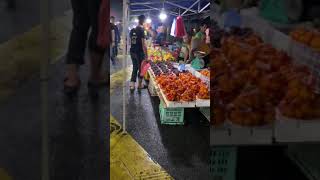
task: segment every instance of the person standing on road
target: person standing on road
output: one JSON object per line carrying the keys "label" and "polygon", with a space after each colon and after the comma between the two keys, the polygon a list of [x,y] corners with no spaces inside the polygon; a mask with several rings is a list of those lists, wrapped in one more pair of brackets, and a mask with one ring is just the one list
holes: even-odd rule
{"label": "person standing on road", "polygon": [[112,50],[111,55],[112,53],[111,60],[114,65],[115,64],[115,60],[118,54],[118,46],[120,42],[120,33],[118,27],[115,23],[115,17],[113,16],[112,15],[110,19],[111,33],[111,41],[112,39],[111,48],[111,52]]}
{"label": "person standing on road", "polygon": [[135,83],[138,75],[138,89],[143,89],[147,87],[142,83],[143,79],[144,78],[140,76],[141,64],[143,60],[145,60],[147,53],[147,48],[145,42],[145,36],[144,29],[143,25],[145,21],[145,17],[144,15],[140,15],[138,19],[139,19],[139,25],[135,28],[130,31],[130,41],[131,45],[130,52],[133,65],[133,69],[131,78],[130,89],[132,91],[134,91],[135,87]]}
{"label": "person standing on road", "polygon": [[116,53],[115,55],[116,39],[115,24],[114,25],[115,17],[113,16],[112,15],[110,19],[111,35],[111,43],[110,52],[111,56],[110,56],[112,64],[114,65],[115,63]]}
{"label": "person standing on road", "polygon": [[116,40],[115,38],[116,42],[116,45],[115,43],[116,47],[115,49],[116,53],[115,51],[116,56],[118,56],[118,53],[119,45],[121,41],[121,32],[118,26],[119,25],[114,24],[115,26],[115,36]]}
{"label": "person standing on road", "polygon": [[[71,0],[72,9],[73,13],[73,23],[71,35],[70,37],[68,51],[66,57],[66,62],[67,66],[66,75],[64,82],[64,89],[65,93],[70,94],[76,93],[80,89],[81,81],[79,75],[79,67],[84,64],[85,60],[84,59],[89,29],[91,29],[89,38],[88,45],[90,56],[90,75],[88,83],[88,87],[100,87],[109,83],[109,77],[105,77],[102,72],[102,63],[104,55],[106,49],[100,45],[98,45],[98,36],[101,28],[107,29],[107,28],[97,26],[104,23],[101,23],[101,18],[99,18],[103,13],[98,12],[104,7],[100,7],[101,3],[107,6],[107,0]],[[106,7],[103,9],[107,11]],[[104,24],[107,26],[107,23]],[[106,42],[107,40],[103,41]]]}

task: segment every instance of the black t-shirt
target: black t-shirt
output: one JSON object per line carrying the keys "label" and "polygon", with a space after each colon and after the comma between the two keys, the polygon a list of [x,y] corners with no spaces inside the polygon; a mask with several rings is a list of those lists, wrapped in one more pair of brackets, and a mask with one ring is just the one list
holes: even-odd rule
{"label": "black t-shirt", "polygon": [[131,52],[139,53],[143,53],[143,48],[142,39],[146,38],[145,37],[144,30],[142,27],[138,26],[137,27],[131,30],[130,33],[131,48],[130,49]]}

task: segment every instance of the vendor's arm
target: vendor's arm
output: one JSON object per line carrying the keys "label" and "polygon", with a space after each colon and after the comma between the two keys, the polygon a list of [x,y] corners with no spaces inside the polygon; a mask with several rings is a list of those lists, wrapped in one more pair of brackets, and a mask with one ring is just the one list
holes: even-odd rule
{"label": "vendor's arm", "polygon": [[189,48],[187,48],[185,53],[184,56],[184,62],[187,63],[188,63],[190,55],[190,51]]}

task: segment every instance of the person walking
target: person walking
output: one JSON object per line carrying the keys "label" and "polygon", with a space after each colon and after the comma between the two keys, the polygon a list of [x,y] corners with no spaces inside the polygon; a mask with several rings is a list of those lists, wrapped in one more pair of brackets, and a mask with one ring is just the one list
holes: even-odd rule
{"label": "person walking", "polygon": [[111,16],[110,20],[111,34],[111,39],[110,54],[111,54],[110,57],[112,64],[115,65],[115,60],[116,56],[115,52],[116,42],[116,37],[115,26],[114,22],[115,20],[114,16]]}
{"label": "person walking", "polygon": [[118,47],[120,46],[118,46],[120,42],[120,34],[118,26],[115,23],[115,17],[113,16],[112,15],[110,19],[111,33],[111,41],[112,39],[111,48],[111,52],[112,50],[111,54],[112,54],[111,56],[111,60],[113,64],[115,64],[115,60],[118,55]]}
{"label": "person walking", "polygon": [[139,25],[135,28],[130,31],[130,42],[131,44],[130,53],[133,65],[133,69],[131,79],[130,86],[130,90],[133,91],[135,90],[135,84],[138,76],[138,89],[140,90],[146,88],[142,81],[143,81],[143,77],[140,76],[141,64],[143,60],[145,60],[147,53],[147,48],[145,42],[145,36],[144,29],[143,25],[145,21],[145,16],[141,14],[138,18],[139,22]]}
{"label": "person walking", "polygon": [[121,32],[118,25],[114,24],[115,26],[115,44],[116,42],[115,47],[116,45],[115,51],[115,55],[118,56],[118,53],[119,45],[121,41]]}
{"label": "person walking", "polygon": [[[105,77],[102,72],[102,63],[106,47],[101,47],[101,43],[98,43],[98,36],[100,33],[99,29],[108,29],[105,27],[98,27],[102,19],[98,16],[105,13],[98,13],[102,8],[107,12],[107,8],[100,7],[101,3],[106,1],[104,0],[71,0],[73,15],[72,30],[71,35],[69,40],[69,44],[68,51],[66,57],[66,62],[67,66],[66,71],[66,75],[64,81],[64,89],[65,93],[69,94],[73,94],[77,92],[80,88],[81,82],[79,75],[79,70],[80,66],[84,64],[85,60],[84,61],[87,39],[90,58],[90,75],[88,83],[88,87],[100,87],[109,84],[109,77]],[[88,41],[88,33],[91,28],[89,39]],[[107,6],[107,3],[102,3],[106,6]],[[104,26],[107,26],[106,22]]]}

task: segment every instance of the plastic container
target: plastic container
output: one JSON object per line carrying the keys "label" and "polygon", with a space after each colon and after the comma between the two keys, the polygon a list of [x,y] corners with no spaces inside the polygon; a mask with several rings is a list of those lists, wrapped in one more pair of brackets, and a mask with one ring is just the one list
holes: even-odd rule
{"label": "plastic container", "polygon": [[236,171],[237,153],[237,149],[234,147],[212,147],[210,153],[210,167],[211,179],[216,180],[236,180]]}
{"label": "plastic container", "polygon": [[184,108],[164,108],[162,101],[159,106],[159,111],[161,124],[172,125],[184,125]]}

